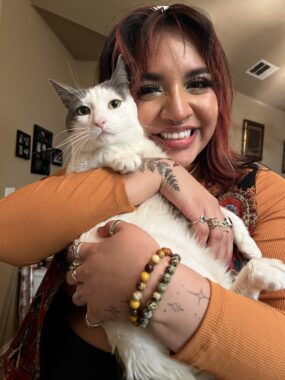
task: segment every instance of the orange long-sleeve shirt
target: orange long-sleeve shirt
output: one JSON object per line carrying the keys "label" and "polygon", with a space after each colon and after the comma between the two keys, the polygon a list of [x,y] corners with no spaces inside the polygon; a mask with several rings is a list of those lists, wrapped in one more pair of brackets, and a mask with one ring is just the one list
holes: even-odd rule
{"label": "orange long-sleeve shirt", "polygon": [[[52,177],[41,182],[29,185],[0,201],[0,260],[17,265],[21,265],[37,261],[66,247],[73,239],[98,222],[112,215],[134,210],[126,195],[123,178],[104,169],[91,172],[72,174],[68,176]],[[266,293],[262,295],[262,302],[253,301],[224,289],[215,283],[211,283],[211,297],[208,309],[198,330],[176,357],[181,360],[214,373],[219,379],[232,380],[254,380],[258,379],[273,380],[285,380],[285,291]],[[256,195],[258,218],[256,229],[253,237],[261,249],[264,256],[278,258],[285,261],[285,180],[270,171],[259,171],[256,183]]]}

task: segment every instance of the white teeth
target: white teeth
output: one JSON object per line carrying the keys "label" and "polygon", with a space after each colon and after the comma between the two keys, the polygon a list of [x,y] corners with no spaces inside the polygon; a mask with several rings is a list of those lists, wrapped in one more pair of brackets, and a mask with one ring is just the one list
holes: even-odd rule
{"label": "white teeth", "polygon": [[193,130],[189,129],[184,131],[171,133],[161,133],[160,136],[161,137],[166,140],[174,140],[186,138],[191,136]]}

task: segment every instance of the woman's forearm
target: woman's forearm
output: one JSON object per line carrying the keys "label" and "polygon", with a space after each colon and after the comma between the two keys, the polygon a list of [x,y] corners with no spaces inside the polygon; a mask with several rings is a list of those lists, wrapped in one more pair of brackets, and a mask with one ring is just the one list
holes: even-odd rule
{"label": "woman's forearm", "polygon": [[174,352],[179,351],[193,335],[199,326],[206,312],[210,298],[210,286],[209,281],[194,271],[184,265],[180,264],[177,268],[175,273],[160,303],[158,308],[151,319],[150,328],[157,338]]}
{"label": "woman's forearm", "polygon": [[64,249],[68,244],[82,233],[101,221],[115,214],[132,211],[133,207],[129,201],[125,189],[124,177],[107,170],[99,169],[95,171],[50,177],[44,180],[24,187],[0,201],[0,260],[7,263],[20,266],[37,262]]}

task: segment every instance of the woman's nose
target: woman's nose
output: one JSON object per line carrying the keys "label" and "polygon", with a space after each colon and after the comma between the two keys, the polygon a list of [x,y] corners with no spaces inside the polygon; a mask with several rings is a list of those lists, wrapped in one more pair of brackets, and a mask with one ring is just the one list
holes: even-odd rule
{"label": "woman's nose", "polygon": [[186,92],[184,88],[180,89],[176,89],[170,92],[166,96],[165,101],[162,108],[161,114],[161,118],[166,120],[167,119],[171,121],[175,124],[180,124],[185,121],[193,114],[193,110],[191,104],[190,94]]}

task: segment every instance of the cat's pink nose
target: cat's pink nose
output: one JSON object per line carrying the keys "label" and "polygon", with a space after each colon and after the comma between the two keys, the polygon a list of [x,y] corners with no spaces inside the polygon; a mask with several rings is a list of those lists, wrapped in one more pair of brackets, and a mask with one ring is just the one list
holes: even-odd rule
{"label": "cat's pink nose", "polygon": [[105,124],[106,124],[106,120],[98,119],[100,120],[95,120],[94,123],[95,126],[99,128],[102,128],[102,130]]}

